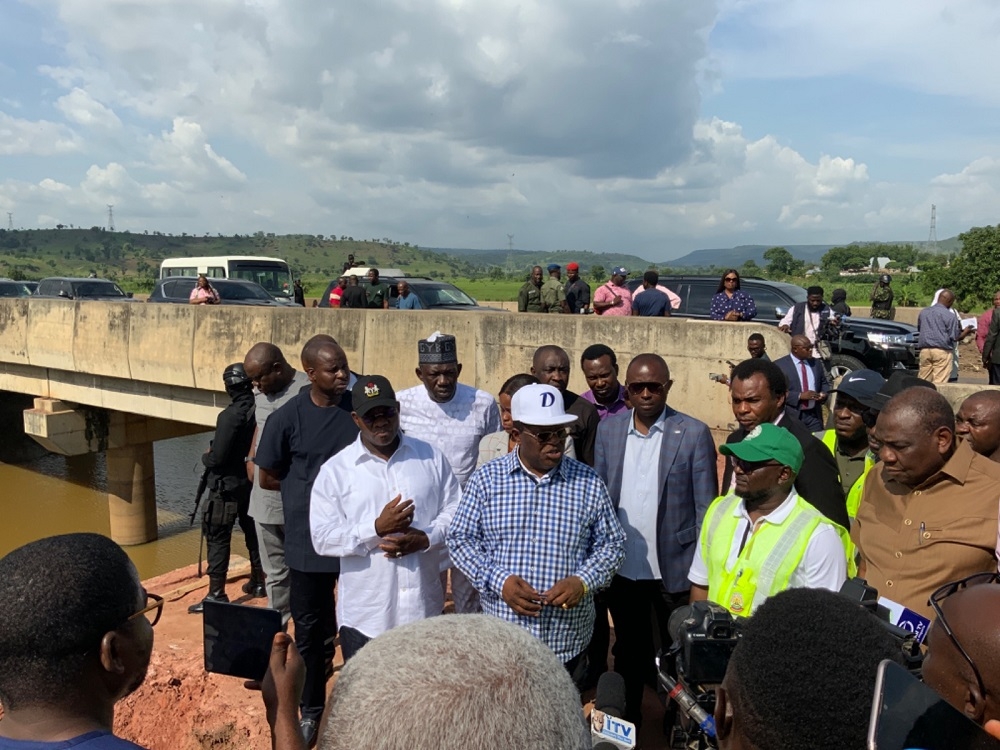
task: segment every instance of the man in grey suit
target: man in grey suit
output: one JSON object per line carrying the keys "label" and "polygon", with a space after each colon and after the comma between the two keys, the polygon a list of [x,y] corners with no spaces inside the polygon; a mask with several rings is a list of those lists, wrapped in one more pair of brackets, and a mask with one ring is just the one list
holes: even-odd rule
{"label": "man in grey suit", "polygon": [[666,623],[672,610],[689,602],[687,573],[705,512],[718,493],[716,453],[709,426],[666,405],[666,399],[672,383],[666,362],[657,354],[640,354],[631,361],[625,376],[632,410],[604,419],[598,427],[594,467],[605,482],[627,537],[625,562],[613,580],[607,596],[615,628],[614,667],[626,682],[626,720],[640,725],[643,685],[655,686],[654,626],[662,649],[671,645]]}

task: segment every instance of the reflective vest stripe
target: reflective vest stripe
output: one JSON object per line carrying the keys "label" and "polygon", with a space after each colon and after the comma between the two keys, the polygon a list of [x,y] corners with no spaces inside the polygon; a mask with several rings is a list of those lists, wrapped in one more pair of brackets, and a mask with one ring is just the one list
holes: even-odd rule
{"label": "reflective vest stripe", "polygon": [[806,551],[804,545],[794,560],[791,570],[783,571],[786,561],[791,562],[792,553],[801,538],[809,539],[815,529],[821,521],[822,515],[801,513],[793,516],[789,525],[765,559],[758,574],[758,589],[771,593],[776,581],[781,580],[778,572],[785,573],[783,583],[779,590],[786,588],[788,581]]}

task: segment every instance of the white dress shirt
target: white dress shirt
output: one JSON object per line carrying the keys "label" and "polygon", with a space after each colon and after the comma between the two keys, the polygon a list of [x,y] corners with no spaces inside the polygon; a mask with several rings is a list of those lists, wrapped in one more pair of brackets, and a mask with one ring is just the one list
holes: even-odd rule
{"label": "white dress shirt", "polygon": [[[446,555],[444,550],[445,534],[461,496],[458,483],[444,455],[428,443],[402,434],[399,446],[387,462],[373,454],[363,445],[361,438],[322,464],[311,494],[310,523],[313,546],[319,555],[342,558],[336,611],[339,624],[354,628],[372,639],[395,626],[440,614],[444,606],[444,592],[439,573]],[[426,532],[430,543],[428,550],[388,559],[378,545],[383,541],[375,531],[375,522],[385,505],[398,495],[415,503],[412,527]]]}
{"label": "white dress shirt", "polygon": [[[847,577],[847,563],[844,545],[831,523],[820,523],[811,535],[802,559],[789,579],[789,588],[820,588],[838,592]],[[739,555],[744,532],[753,524],[746,510],[745,502],[741,500],[732,512],[742,519],[731,542],[726,567],[731,570]],[[688,577],[692,583],[701,586],[708,586],[708,568],[700,534]],[[788,518],[792,511],[798,495],[793,488],[786,499],[773,511],[757,521],[757,528],[766,523],[780,523]]]}
{"label": "white dress shirt", "polygon": [[631,580],[661,579],[657,550],[657,531],[656,526],[658,506],[662,490],[659,480],[659,462],[667,410],[664,409],[657,421],[651,426],[647,435],[643,435],[636,429],[634,414],[630,422],[626,438],[622,470],[623,477],[617,514],[626,535],[626,559],[617,574]]}
{"label": "white dress shirt", "polygon": [[476,469],[479,456],[479,444],[483,437],[502,430],[499,409],[493,397],[487,392],[459,383],[452,399],[445,403],[439,403],[430,398],[426,388],[423,384],[398,392],[397,397],[400,404],[400,427],[406,434],[428,442],[436,447],[446,456],[462,488]]}

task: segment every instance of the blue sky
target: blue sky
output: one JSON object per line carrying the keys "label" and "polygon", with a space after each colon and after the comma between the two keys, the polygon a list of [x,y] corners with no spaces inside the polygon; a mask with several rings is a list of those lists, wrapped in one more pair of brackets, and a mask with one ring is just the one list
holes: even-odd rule
{"label": "blue sky", "polygon": [[376,5],[320,0],[172,0],[14,0],[0,10],[0,217],[11,211],[16,227],[101,224],[112,202],[118,228],[180,232],[299,232],[395,238],[426,246],[502,247],[511,232],[518,247],[536,249],[625,250],[659,261],[704,246],[926,239],[931,203],[937,203],[939,238],[996,220],[1000,196],[1000,79],[994,41],[1000,36],[1000,7],[989,0],[895,0],[818,3],[811,0],[434,0],[421,4],[391,0]]}

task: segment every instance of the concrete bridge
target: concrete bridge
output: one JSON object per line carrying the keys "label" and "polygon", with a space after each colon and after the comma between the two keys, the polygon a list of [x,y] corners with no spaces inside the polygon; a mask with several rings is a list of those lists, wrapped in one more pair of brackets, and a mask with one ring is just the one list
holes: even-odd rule
{"label": "concrete bridge", "polygon": [[669,399],[672,406],[707,423],[721,440],[733,421],[725,388],[707,377],[712,372],[728,372],[727,360],[739,361],[746,357],[746,337],[755,330],[764,333],[772,359],[788,353],[788,337],[767,325],[663,319],[446,311],[379,311],[290,308],[221,307],[35,299],[0,299],[0,390],[35,396],[35,407],[24,413],[24,430],[51,451],[71,455],[92,451],[107,451],[112,536],[122,544],[138,544],[156,538],[156,517],[152,441],[212,429],[218,413],[228,402],[220,376],[226,364],[239,361],[254,342],[270,341],[281,347],[289,361],[298,367],[302,344],[317,332],[332,335],[342,344],[354,372],[386,375],[398,390],[416,384],[417,342],[437,329],[457,336],[463,381],[495,394],[507,376],[528,370],[534,348],[552,342],[568,350],[573,365],[570,388],[580,393],[587,388],[577,363],[583,350],[592,343],[607,343],[618,355],[622,376],[631,357],[643,352],[659,352],[668,362],[674,382]]}

